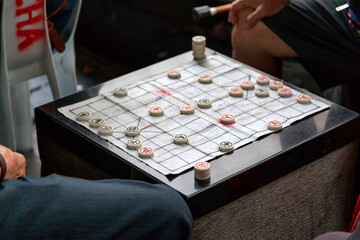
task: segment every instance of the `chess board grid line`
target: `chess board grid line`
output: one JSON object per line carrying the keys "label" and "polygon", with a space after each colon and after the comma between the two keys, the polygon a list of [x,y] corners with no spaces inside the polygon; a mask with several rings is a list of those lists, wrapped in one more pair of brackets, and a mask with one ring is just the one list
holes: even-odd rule
{"label": "chess board grid line", "polygon": [[[256,117],[256,116],[255,115],[255,117]],[[139,120],[140,120],[140,119],[139,118]]]}
{"label": "chess board grid line", "polygon": [[[162,149],[170,153],[165,147],[173,144],[173,142],[169,142],[169,143],[163,146],[160,146],[155,143],[148,138],[144,137],[145,138],[148,140],[144,141],[144,142],[148,141],[152,143],[156,146],[157,146],[156,150]],[[202,148],[198,147],[201,145],[192,145],[192,148],[194,148],[198,150],[200,152],[207,156],[210,156],[217,151],[211,152],[206,152],[202,150]],[[213,140],[201,134],[199,134],[205,137],[208,141],[208,142],[212,142],[214,141]],[[182,161],[190,163],[189,162],[189,161],[179,156],[176,157],[180,158]],[[168,160],[170,158],[160,161],[156,161],[157,163],[161,163]],[[207,128],[211,127],[212,126],[216,124],[209,122],[210,124]],[[238,137],[231,133],[229,133],[236,137],[240,139],[240,142],[242,139]],[[174,156],[176,155],[172,154],[170,155]],[[196,160],[192,161],[190,162],[195,162]],[[178,169],[172,169],[174,171]],[[196,134],[196,132],[192,133],[195,134]],[[163,132],[161,133],[165,133],[167,132]],[[217,143],[214,142],[216,145]],[[163,167],[167,168],[166,166]],[[183,152],[178,152],[181,153]],[[168,169],[170,170],[169,167]],[[143,130],[142,132],[144,132]],[[184,151],[186,151],[185,149]]]}
{"label": "chess board grid line", "polygon": [[[232,135],[239,139],[239,142],[242,142],[242,140],[246,140],[238,136],[233,134],[232,131],[230,131],[223,129],[227,133]],[[136,114],[128,109],[133,115],[138,117],[138,125],[139,125],[141,117]],[[200,133],[197,133],[200,135],[211,142],[214,142],[213,139],[207,139],[209,138]],[[235,68],[232,65],[230,69],[226,72],[230,72],[237,68],[241,72],[240,67],[236,68]],[[252,136],[257,134],[260,133],[255,131],[251,129],[250,130],[254,133],[247,138],[252,138]],[[242,78],[241,79],[247,78],[251,80],[252,76],[248,74],[249,75]],[[161,85],[165,88],[171,89],[172,88],[168,85]],[[190,79],[190,78],[195,76],[198,74],[193,74],[193,76],[189,76],[185,79]],[[308,111],[312,112],[317,112],[317,108],[314,109]],[[301,114],[299,115],[301,115],[305,114],[301,111],[296,109],[293,110],[300,112]],[[221,88],[226,88],[226,85],[221,85],[223,86],[216,85]],[[165,99],[160,96],[155,100],[152,101],[156,101],[160,99]],[[216,101],[224,100],[223,99],[228,96],[224,96],[224,97],[220,99],[216,99]],[[251,114],[248,114],[258,120],[262,120],[261,119],[257,119],[257,117]],[[164,148],[164,146],[161,147],[154,143],[155,145],[164,149],[164,151],[168,151]],[[232,80],[232,81],[237,83],[237,85],[239,80],[240,82],[240,79],[236,80]],[[194,66],[198,63],[193,63],[188,66]],[[178,121],[179,126],[182,127],[186,127],[185,125],[181,125]],[[246,90],[246,98],[248,95],[249,90]],[[181,96],[190,101],[192,100],[184,96]],[[272,111],[268,109],[266,110],[269,110],[272,114],[276,112],[277,111]],[[252,103],[258,106],[262,106],[262,104],[260,104]],[[285,106],[283,107],[284,109],[290,106],[284,104]],[[167,166],[161,166],[169,170],[171,169],[166,167]],[[220,109],[219,109],[213,112],[217,112],[221,110],[221,107]],[[212,124],[217,127],[220,127],[215,124],[210,122]],[[153,80],[152,79],[148,79],[150,80],[145,82],[149,82],[148,83]],[[219,66],[227,65],[221,62],[222,64]],[[224,73],[220,73],[219,76],[224,75]],[[187,162],[189,162],[184,159],[182,159],[182,161]],[[202,152],[206,155],[209,153],[206,152]],[[180,102],[184,100],[182,99],[178,99]],[[170,100],[169,102],[170,105],[173,104]],[[207,115],[205,111],[201,113]],[[120,122],[119,124],[118,122],[119,126],[123,126]],[[75,109],[77,109],[82,107],[84,106],[80,106]],[[125,107],[121,105],[119,107],[123,108]],[[234,106],[236,109],[240,109],[236,106]],[[213,125],[209,125],[207,128],[211,127]],[[170,119],[171,119],[175,118],[174,117],[173,115]],[[292,118],[288,118],[287,117],[286,121],[289,121],[287,120]],[[151,123],[148,127],[153,126]],[[134,87],[138,86],[139,88],[139,85],[134,85]],[[147,90],[146,89],[142,89],[145,90],[145,95]],[[278,99],[274,99],[271,101],[275,101]],[[213,119],[214,118],[207,116],[211,119]],[[166,159],[161,162],[163,162],[169,159]],[[154,87],[158,87],[155,84]],[[198,89],[196,86],[192,86],[194,87]],[[235,103],[232,103],[232,105],[235,105]],[[197,134],[195,131],[193,134]],[[217,65],[214,69],[218,67]],[[173,121],[177,122],[175,119]],[[123,141],[119,140],[117,140],[121,142]],[[149,140],[147,140],[151,142],[153,141]],[[210,153],[211,156],[213,154],[211,153]],[[259,132],[263,132],[265,131],[261,131]],[[171,171],[169,172],[173,172],[175,171]],[[243,73],[247,74],[246,72]],[[198,148],[195,149],[199,150]],[[158,81],[157,84],[159,84]],[[118,104],[120,103],[115,103]],[[202,145],[197,145],[200,146]],[[183,167],[178,167],[181,168]]]}
{"label": "chess board grid line", "polygon": [[[93,104],[102,100],[100,97],[99,99],[95,100],[94,100],[90,103],[86,103],[86,105],[90,106],[90,104]],[[81,106],[68,110],[73,113],[74,110],[75,112],[75,110],[80,108],[84,106]]]}
{"label": "chess board grid line", "polygon": [[[257,132],[253,133],[256,134],[256,133]],[[114,103],[117,104],[119,103]],[[198,149],[199,151],[199,148],[197,148]],[[255,117],[256,117],[256,116],[255,115]],[[139,120],[140,122],[140,119]],[[202,149],[200,149],[200,150],[201,150]],[[183,158],[183,160],[184,160],[184,159]]]}

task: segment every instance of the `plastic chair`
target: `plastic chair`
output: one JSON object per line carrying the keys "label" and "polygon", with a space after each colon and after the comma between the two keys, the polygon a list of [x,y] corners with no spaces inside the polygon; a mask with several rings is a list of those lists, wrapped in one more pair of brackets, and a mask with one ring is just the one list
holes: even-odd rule
{"label": "plastic chair", "polygon": [[76,78],[74,44],[74,36],[81,5],[81,0],[76,1],[76,6],[73,12],[67,28],[70,34],[65,44],[65,51],[61,53],[52,50],[48,33],[46,14],[46,4],[44,0],[31,0],[25,1],[3,0],[1,22],[1,45],[0,100],[0,144],[4,145],[14,150],[25,152],[33,149],[32,136],[32,121],[30,111],[28,80],[38,76],[47,75],[54,100],[76,92],[77,81]]}

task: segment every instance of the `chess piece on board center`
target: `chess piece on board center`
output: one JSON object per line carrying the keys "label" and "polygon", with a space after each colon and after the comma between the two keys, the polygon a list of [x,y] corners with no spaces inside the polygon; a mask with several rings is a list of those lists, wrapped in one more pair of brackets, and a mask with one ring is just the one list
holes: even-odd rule
{"label": "chess piece on board center", "polygon": [[195,60],[202,60],[206,58],[205,50],[206,44],[206,38],[203,36],[197,35],[199,36],[194,36],[192,39],[192,45],[193,55]]}

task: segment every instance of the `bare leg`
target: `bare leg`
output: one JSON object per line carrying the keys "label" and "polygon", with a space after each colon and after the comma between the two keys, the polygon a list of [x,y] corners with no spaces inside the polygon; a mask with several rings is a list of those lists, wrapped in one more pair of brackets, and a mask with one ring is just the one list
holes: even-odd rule
{"label": "bare leg", "polygon": [[239,22],[233,27],[232,38],[233,58],[246,64],[272,75],[279,78],[282,78],[282,58],[289,57],[297,57],[298,55],[295,51],[284,42],[263,23],[259,22],[253,29],[246,29],[243,27],[246,16],[253,10],[249,8],[243,10],[239,15]]}

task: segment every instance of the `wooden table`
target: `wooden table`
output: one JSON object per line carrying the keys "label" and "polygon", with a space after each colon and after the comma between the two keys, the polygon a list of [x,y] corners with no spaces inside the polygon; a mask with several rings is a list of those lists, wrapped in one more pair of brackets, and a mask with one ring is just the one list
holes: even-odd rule
{"label": "wooden table", "polygon": [[[195,219],[194,239],[310,239],[319,234],[331,230],[345,230],[348,226],[353,205],[358,145],[360,118],[358,114],[324,99],[318,98],[332,107],[293,124],[279,132],[267,136],[212,161],[212,175],[210,181],[203,183],[195,182],[193,169],[176,176],[165,176],[134,158],[129,159],[127,154],[59,113],[57,109],[98,95],[113,90],[118,82],[129,83],[179,66],[192,60],[191,51],[175,57],[139,70],[70,96],[39,107],[35,109],[38,142],[43,176],[54,173],[90,179],[114,178],[135,179],[166,184],[181,193],[187,202]],[[251,167],[242,170],[237,164],[239,160],[253,162]],[[213,51],[207,48],[208,53]]]}

